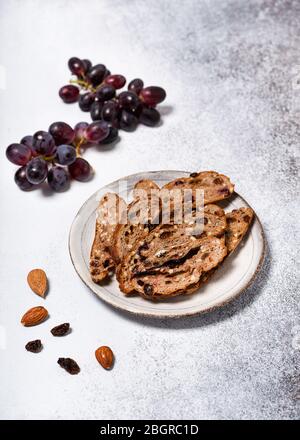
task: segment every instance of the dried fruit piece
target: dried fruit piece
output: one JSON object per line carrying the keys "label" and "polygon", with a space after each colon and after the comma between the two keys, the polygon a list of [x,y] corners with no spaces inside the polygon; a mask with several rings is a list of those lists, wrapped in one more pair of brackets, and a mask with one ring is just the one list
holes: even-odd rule
{"label": "dried fruit piece", "polygon": [[21,319],[21,323],[25,326],[32,326],[37,325],[44,321],[48,316],[48,312],[44,307],[40,306],[36,307],[34,307],[30,309],[25,313]]}
{"label": "dried fruit piece", "polygon": [[30,341],[25,345],[25,349],[28,351],[35,353],[36,353],[40,352],[42,348],[42,344],[40,339],[38,339],[36,340]]}
{"label": "dried fruit piece", "polygon": [[67,334],[70,328],[70,324],[68,323],[64,323],[62,324],[57,326],[51,329],[51,332],[53,336],[63,336]]}
{"label": "dried fruit piece", "polygon": [[76,362],[73,359],[69,358],[59,358],[57,362],[60,366],[66,370],[69,374],[74,375],[79,373],[80,372],[80,368]]}
{"label": "dried fruit piece", "polygon": [[103,368],[107,369],[111,369],[114,361],[114,356],[112,350],[107,346],[100,346],[95,352],[95,356],[97,360],[101,365]]}
{"label": "dried fruit piece", "polygon": [[44,298],[47,290],[47,284],[48,286],[46,274],[42,269],[35,269],[30,271],[27,277],[27,280],[29,285],[33,292],[40,296]]}

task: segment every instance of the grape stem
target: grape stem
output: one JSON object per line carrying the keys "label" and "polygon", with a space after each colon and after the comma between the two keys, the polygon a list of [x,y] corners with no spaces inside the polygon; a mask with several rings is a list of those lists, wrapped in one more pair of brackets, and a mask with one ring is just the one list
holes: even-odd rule
{"label": "grape stem", "polygon": [[83,89],[88,90],[94,93],[96,92],[105,84],[104,81],[96,87],[94,87],[91,85],[86,81],[78,79],[76,80],[71,78],[69,82],[72,84],[76,84],[83,88]]}
{"label": "grape stem", "polygon": [[94,93],[96,90],[95,88],[90,85],[90,84],[83,80],[78,80],[80,79],[75,80],[71,79],[70,82],[72,84],[76,84],[87,90],[89,90]]}
{"label": "grape stem", "polygon": [[53,156],[47,156],[49,157],[43,156],[43,159],[48,162],[52,162],[52,164],[55,158],[55,155],[51,155]]}
{"label": "grape stem", "polygon": [[75,143],[76,155],[77,157],[81,157],[81,147],[84,142],[85,144],[85,139],[83,136],[76,145]]}

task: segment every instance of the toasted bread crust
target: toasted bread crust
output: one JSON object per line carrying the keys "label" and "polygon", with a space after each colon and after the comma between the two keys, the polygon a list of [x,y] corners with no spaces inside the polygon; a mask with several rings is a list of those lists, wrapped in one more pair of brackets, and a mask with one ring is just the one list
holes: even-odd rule
{"label": "toasted bread crust", "polygon": [[218,173],[214,171],[203,171],[205,172],[193,173],[188,177],[180,178],[170,182],[168,184],[164,185],[162,189],[167,189],[171,191],[180,189],[181,190],[187,189],[191,189],[193,192],[198,189],[204,191],[204,204],[213,203],[230,197],[234,190],[234,185],[230,181],[230,180],[227,176]]}
{"label": "toasted bread crust", "polygon": [[254,216],[253,209],[244,207],[242,208],[236,209],[226,214],[227,227],[226,234],[226,245],[230,254],[236,249],[247,232],[252,222]]}
{"label": "toasted bread crust", "polygon": [[[226,214],[227,226],[224,238],[225,242],[228,252],[227,257],[231,255],[237,248],[247,233],[251,225],[254,215],[254,211],[250,208],[245,208],[243,207],[232,211]],[[206,284],[217,269],[216,267],[202,276],[198,284],[198,290],[205,282]],[[244,218],[246,215],[246,219]]]}
{"label": "toasted bread crust", "polygon": [[142,190],[143,190],[150,194],[152,189],[153,190],[159,191],[160,189],[160,187],[153,181],[149,179],[142,179],[135,184],[133,190],[133,197],[135,198],[139,196],[139,191]]}
{"label": "toasted bread crust", "polygon": [[[109,277],[115,268],[115,264],[111,254],[111,248],[113,235],[117,224],[119,215],[126,209],[126,203],[122,198],[115,194],[111,193],[107,193],[100,199],[98,210],[95,231],[95,236],[91,250],[90,257],[90,271],[92,279],[95,283],[99,283]],[[116,211],[113,215],[109,201],[110,196],[116,203]]]}

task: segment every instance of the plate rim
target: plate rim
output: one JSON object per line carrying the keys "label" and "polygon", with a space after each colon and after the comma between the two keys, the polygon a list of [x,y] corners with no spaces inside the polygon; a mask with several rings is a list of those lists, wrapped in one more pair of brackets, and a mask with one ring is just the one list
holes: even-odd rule
{"label": "plate rim", "polygon": [[91,199],[95,197],[98,192],[106,188],[109,190],[109,187],[112,186],[122,180],[139,176],[141,179],[143,175],[156,174],[166,172],[182,173],[183,176],[190,173],[189,171],[175,170],[155,170],[151,171],[145,171],[131,174],[115,180],[101,187],[87,198],[77,212],[71,224],[68,237],[68,248],[71,261],[75,271],[81,280],[88,288],[91,291],[102,301],[103,301],[110,306],[115,308],[119,311],[128,313],[137,317],[161,319],[178,319],[186,317],[198,316],[212,312],[225,306],[232,301],[236,299],[246,290],[247,290],[254,281],[261,269],[264,263],[266,255],[266,236],[261,222],[255,211],[247,201],[240,194],[235,191],[232,193],[240,197],[245,204],[253,210],[254,214],[260,228],[262,243],[262,249],[259,261],[255,270],[248,282],[235,293],[223,301],[201,310],[197,310],[188,312],[181,312],[169,314],[158,312],[154,314],[151,312],[135,311],[128,307],[123,307],[116,303],[113,298],[110,302],[106,297],[101,296],[95,291],[92,288],[81,275],[77,268],[72,255],[71,246],[71,238],[74,226],[84,208]]}

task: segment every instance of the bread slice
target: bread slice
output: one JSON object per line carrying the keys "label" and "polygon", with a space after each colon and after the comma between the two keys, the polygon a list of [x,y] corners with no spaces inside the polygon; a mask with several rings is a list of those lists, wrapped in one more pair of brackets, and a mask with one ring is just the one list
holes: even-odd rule
{"label": "bread slice", "polygon": [[[200,252],[204,252],[204,256],[209,255],[209,261],[203,266],[201,275],[199,277],[199,270],[193,273],[197,277],[191,277],[188,268],[193,267],[194,259],[199,257],[199,253],[184,260],[182,264],[178,264],[173,267],[166,265],[162,267],[155,267],[133,277],[132,282],[124,285],[127,295],[135,291],[145,298],[154,300],[167,298],[183,294],[191,294],[198,290],[203,284],[208,282],[212,275],[228,255],[232,254],[248,231],[253,218],[253,212],[251,208],[240,208],[225,215],[228,222],[225,235],[218,238],[219,242],[217,247],[209,247],[209,243],[205,240],[216,238],[203,234],[203,246]],[[212,241],[211,246],[215,245],[215,240]],[[227,253],[227,245],[229,249]],[[142,248],[142,256],[144,251]],[[209,250],[206,253],[205,249]]]}
{"label": "bread slice", "polygon": [[158,299],[164,299],[184,293],[187,289],[191,290],[193,286],[196,286],[203,274],[218,265],[226,255],[227,251],[223,238],[214,237],[205,237],[196,240],[191,248],[181,260],[174,260],[166,261],[164,267],[151,269],[141,274],[133,274],[130,284],[125,282],[127,281],[119,277],[121,290],[127,294],[136,292],[145,298],[153,300]]}
{"label": "bread slice", "polygon": [[[163,223],[168,222],[176,223],[175,219],[177,210],[182,210],[182,203],[175,204],[177,189],[190,189],[195,190],[200,189],[204,189],[204,195],[206,204],[213,200],[220,200],[229,196],[233,191],[234,186],[231,184],[229,179],[225,176],[213,171],[198,173],[194,173],[188,178],[177,179],[164,186],[161,192],[155,182],[148,179],[141,180],[135,184],[134,191],[135,200],[128,206],[128,223],[120,225],[116,228],[113,240],[113,258],[118,265],[124,256],[134,248],[136,243],[144,238],[161,220],[161,209],[166,198],[166,203],[170,203],[170,208],[168,212],[168,216],[163,218]],[[146,205],[150,199],[154,202],[155,209],[150,210],[149,205],[146,210],[140,224],[133,224],[130,218],[130,212],[134,214],[140,211],[141,207]],[[139,194],[138,190],[146,190],[148,199],[138,197]],[[215,208],[210,208],[217,211],[221,209],[215,206]],[[224,223],[222,229],[225,225],[225,217],[223,216]],[[203,221],[209,220],[209,215]]]}
{"label": "bread slice", "polygon": [[195,198],[195,190],[199,189],[204,191],[204,204],[213,203],[230,197],[234,190],[234,185],[230,181],[230,180],[227,176],[218,173],[214,171],[203,171],[205,172],[194,173],[190,174],[190,177],[179,178],[164,185],[162,189],[167,189],[171,191],[171,193],[178,189],[182,190],[187,189],[192,189],[194,198]]}
{"label": "bread slice", "polygon": [[128,205],[128,209],[124,214],[126,217],[123,222],[116,227],[113,236],[113,240],[112,255],[116,263],[119,264],[123,257],[129,253],[135,246],[137,242],[142,240],[147,236],[149,232],[159,224],[161,204],[160,203],[159,192],[152,191],[150,196],[136,198]]}
{"label": "bread slice", "polygon": [[226,245],[228,249],[228,253],[232,253],[238,246],[247,232],[251,223],[253,219],[254,214],[252,209],[243,207],[243,208],[236,209],[226,214],[227,227],[225,237],[226,235]]}
{"label": "bread slice", "polygon": [[[178,224],[162,224],[158,226],[153,230],[137,241],[131,252],[125,254],[117,271],[117,277],[122,291],[128,294],[135,290],[131,279],[146,275],[163,274],[173,274],[185,261],[190,259],[197,254],[204,239],[213,236],[219,237],[223,235],[226,228],[226,219],[224,211],[216,205],[206,205],[204,208],[204,224],[195,226],[194,222]],[[223,238],[222,248],[226,246]]]}
{"label": "bread slice", "polygon": [[[227,257],[233,253],[237,248],[240,243],[247,233],[253,220],[254,214],[253,210],[250,208],[243,208],[236,209],[226,214],[227,226],[225,234],[225,242],[228,252]],[[207,282],[216,270],[218,268],[215,268],[210,271],[204,274],[201,279],[199,283],[198,288],[200,288],[202,284]]]}
{"label": "bread slice", "polygon": [[161,190],[160,189],[160,187],[153,181],[149,179],[142,179],[135,184],[133,190],[133,197],[136,198],[139,196],[139,191],[142,190],[146,191],[150,195],[152,190],[157,191]]}
{"label": "bread slice", "polygon": [[113,235],[118,223],[119,219],[126,208],[126,204],[124,200],[116,194],[112,193],[107,193],[100,200],[97,212],[97,216],[95,232],[95,236],[90,255],[90,271],[92,279],[95,283],[99,283],[109,277],[115,268],[115,264],[111,254],[111,250]]}

